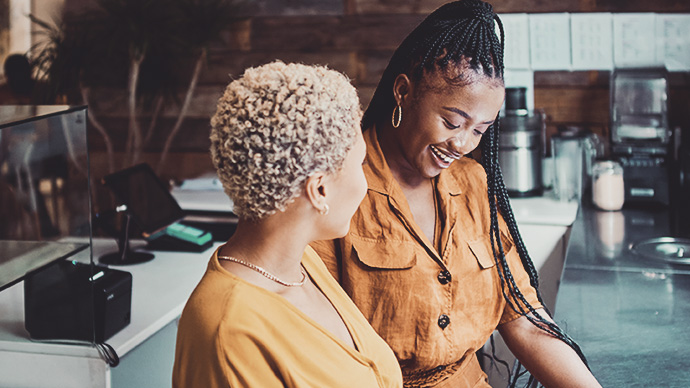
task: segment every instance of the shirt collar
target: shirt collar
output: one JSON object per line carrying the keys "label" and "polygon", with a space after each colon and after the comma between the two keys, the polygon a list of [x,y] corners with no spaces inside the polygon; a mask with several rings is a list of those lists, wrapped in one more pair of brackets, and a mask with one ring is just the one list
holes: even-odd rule
{"label": "shirt collar", "polygon": [[[379,144],[375,126],[364,131],[363,136],[367,145],[367,163],[364,167],[364,172],[367,179],[369,189],[378,193],[390,196],[397,184],[387,163]],[[447,193],[453,196],[459,195],[463,193],[461,182],[456,178],[455,174],[448,170],[443,170],[437,178],[437,188],[440,193]],[[453,163],[449,169],[457,168],[459,164],[462,164],[463,160],[460,160]]]}

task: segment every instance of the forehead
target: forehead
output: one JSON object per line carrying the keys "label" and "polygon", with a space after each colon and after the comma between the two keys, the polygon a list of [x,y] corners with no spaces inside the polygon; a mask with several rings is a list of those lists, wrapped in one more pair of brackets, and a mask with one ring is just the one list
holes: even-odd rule
{"label": "forehead", "polygon": [[458,66],[449,65],[444,68],[435,67],[433,70],[425,70],[422,76],[416,83],[420,92],[451,93],[459,88],[478,83],[484,84],[493,88],[499,88],[504,89],[504,83],[502,77],[492,77],[487,75],[480,69],[471,69],[465,60]]}
{"label": "forehead", "polygon": [[415,98],[435,105],[452,106],[465,110],[471,110],[480,109],[484,115],[494,116],[501,106],[505,95],[505,90],[501,78],[492,78],[480,73],[470,70],[470,73],[461,79],[454,78],[449,80],[445,75],[429,73],[428,76],[417,82],[418,86],[415,90]]}

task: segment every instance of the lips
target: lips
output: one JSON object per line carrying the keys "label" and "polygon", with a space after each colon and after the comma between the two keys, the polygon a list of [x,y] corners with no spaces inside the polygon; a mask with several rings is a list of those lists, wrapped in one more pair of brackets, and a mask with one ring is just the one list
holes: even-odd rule
{"label": "lips", "polygon": [[456,160],[460,159],[461,156],[458,156],[445,152],[438,148],[432,145],[429,146],[434,155],[443,162],[447,164],[449,164]]}

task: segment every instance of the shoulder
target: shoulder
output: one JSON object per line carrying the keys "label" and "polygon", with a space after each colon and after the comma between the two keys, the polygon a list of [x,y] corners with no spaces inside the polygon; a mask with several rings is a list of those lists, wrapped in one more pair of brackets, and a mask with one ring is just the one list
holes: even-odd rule
{"label": "shoulder", "polygon": [[258,319],[265,315],[266,311],[272,309],[271,305],[277,303],[274,296],[256,286],[250,284],[232,275],[209,269],[191,295],[185,307],[180,320],[180,325],[189,324],[192,330],[204,328],[212,332],[222,327],[229,330],[234,327],[249,326]]}

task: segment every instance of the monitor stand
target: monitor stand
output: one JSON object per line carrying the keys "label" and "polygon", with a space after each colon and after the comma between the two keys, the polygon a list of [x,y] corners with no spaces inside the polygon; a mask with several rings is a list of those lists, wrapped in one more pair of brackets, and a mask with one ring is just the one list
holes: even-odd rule
{"label": "monitor stand", "polygon": [[131,251],[129,243],[129,233],[131,218],[129,211],[125,213],[126,220],[119,237],[117,240],[119,251],[106,254],[100,257],[98,262],[109,265],[129,265],[141,263],[149,261],[155,257],[152,253]]}

